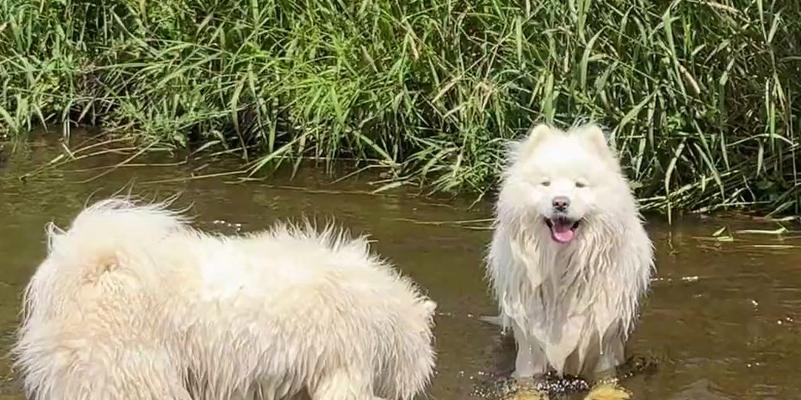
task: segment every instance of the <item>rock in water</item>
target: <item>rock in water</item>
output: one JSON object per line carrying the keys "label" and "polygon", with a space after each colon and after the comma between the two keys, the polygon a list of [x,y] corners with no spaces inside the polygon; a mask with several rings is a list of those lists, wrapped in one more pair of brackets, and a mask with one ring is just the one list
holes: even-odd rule
{"label": "rock in water", "polygon": [[631,393],[620,386],[616,383],[603,383],[594,387],[583,400],[632,400]]}

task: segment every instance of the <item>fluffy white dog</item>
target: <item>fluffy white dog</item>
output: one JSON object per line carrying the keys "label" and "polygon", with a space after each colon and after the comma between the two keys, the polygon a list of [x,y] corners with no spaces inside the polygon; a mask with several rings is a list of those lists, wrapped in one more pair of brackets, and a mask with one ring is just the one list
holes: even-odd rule
{"label": "fluffy white dog", "polygon": [[534,127],[528,137],[513,146],[497,203],[494,235],[488,257],[488,272],[500,309],[500,321],[506,329],[511,327],[518,346],[514,376],[520,378],[539,376],[549,370],[592,378],[607,378],[624,359],[624,346],[636,317],[639,300],[647,289],[653,269],[653,249],[642,223],[636,201],[623,175],[617,158],[599,127],[591,124],[573,127],[567,133],[543,124]]}
{"label": "fluffy white dog", "polygon": [[384,262],[371,255],[364,239],[351,240],[331,228],[321,232],[282,225],[258,234],[229,238],[212,236],[193,230],[177,215],[160,206],[138,206],[123,200],[106,200],[87,208],[75,219],[69,231],[49,230],[49,253],[32,278],[25,294],[25,317],[14,352],[29,400],[169,400],[281,399],[307,395],[316,400],[410,399],[427,385],[433,370],[432,328],[435,305]]}

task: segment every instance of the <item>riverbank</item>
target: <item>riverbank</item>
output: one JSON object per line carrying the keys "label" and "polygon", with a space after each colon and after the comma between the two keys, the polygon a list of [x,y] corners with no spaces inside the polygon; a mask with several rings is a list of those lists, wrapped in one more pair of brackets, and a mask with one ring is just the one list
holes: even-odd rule
{"label": "riverbank", "polygon": [[0,8],[0,128],[9,134],[24,134],[41,122],[67,130],[75,124],[93,125],[134,139],[141,149],[168,146],[234,152],[252,172],[305,157],[327,160],[352,159],[384,167],[392,185],[418,185],[444,192],[488,193],[497,179],[505,140],[520,136],[535,120],[569,125],[578,116],[594,119],[609,127],[639,196],[649,211],[744,209],[799,214],[801,187],[796,158],[801,86],[801,6],[792,2],[734,1],[725,2],[573,1],[520,2],[507,0],[469,2],[311,1],[182,1],[140,2],[116,0],[101,3],[66,0],[8,0]]}

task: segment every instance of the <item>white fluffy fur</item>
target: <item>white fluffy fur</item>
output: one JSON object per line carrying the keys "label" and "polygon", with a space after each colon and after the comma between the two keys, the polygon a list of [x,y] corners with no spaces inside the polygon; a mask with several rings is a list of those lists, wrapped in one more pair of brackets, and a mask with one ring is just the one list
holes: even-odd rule
{"label": "white fluffy fur", "polygon": [[14,352],[29,399],[48,400],[283,399],[306,393],[314,400],[410,399],[427,385],[433,368],[432,328],[435,305],[387,264],[370,255],[365,239],[350,240],[331,228],[321,233],[285,225],[244,237],[215,237],[192,230],[180,217],[160,206],[137,206],[124,200],[106,200],[83,210],[66,233],[50,228],[48,256],[35,273],[25,293],[25,317]]}
{"label": "white fluffy fur", "polygon": [[[572,127],[567,133],[543,124],[533,128],[528,137],[514,145],[503,179],[496,210],[495,230],[488,257],[488,274],[501,311],[500,319],[505,328],[512,328],[518,347],[514,376],[523,378],[541,375],[551,368],[560,374],[566,373],[596,378],[609,373],[624,360],[624,344],[636,318],[639,300],[647,289],[653,269],[652,245],[643,226],[636,201],[620,168],[618,160],[599,127],[590,125]],[[544,219],[553,215],[552,199],[558,195],[570,198],[569,216],[581,220],[574,239],[565,245],[554,241]]]}

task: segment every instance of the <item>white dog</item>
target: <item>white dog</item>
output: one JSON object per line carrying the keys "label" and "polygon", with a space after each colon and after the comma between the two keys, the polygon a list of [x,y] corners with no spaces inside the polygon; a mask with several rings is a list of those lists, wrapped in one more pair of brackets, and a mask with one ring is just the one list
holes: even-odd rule
{"label": "white dog", "polygon": [[427,385],[433,370],[432,328],[435,305],[384,262],[370,255],[365,239],[351,240],[330,228],[321,233],[283,225],[266,232],[235,238],[215,237],[193,230],[177,215],[159,206],[136,206],[124,200],[107,200],[89,207],[78,216],[67,233],[50,228],[48,256],[36,271],[25,293],[25,317],[14,352],[29,400],[167,400],[281,399],[307,395],[316,400],[410,399]]}
{"label": "white dog", "polygon": [[488,257],[488,274],[501,310],[500,319],[505,328],[511,327],[518,346],[514,377],[522,378],[536,377],[553,368],[559,375],[565,373],[593,378],[607,378],[624,359],[624,344],[635,320],[640,298],[647,289],[653,269],[653,249],[642,223],[636,201],[621,171],[617,157],[608,145],[601,129],[594,125],[578,126],[564,132],[546,125],[538,125],[531,130],[529,136],[514,146],[503,179],[496,210],[495,230]]}

